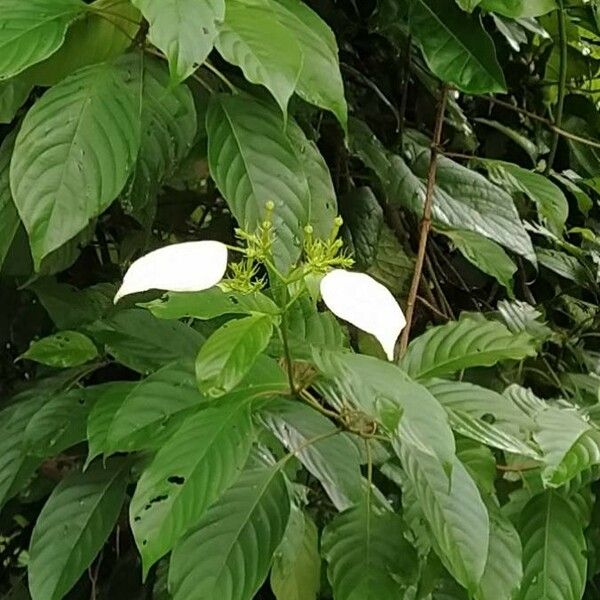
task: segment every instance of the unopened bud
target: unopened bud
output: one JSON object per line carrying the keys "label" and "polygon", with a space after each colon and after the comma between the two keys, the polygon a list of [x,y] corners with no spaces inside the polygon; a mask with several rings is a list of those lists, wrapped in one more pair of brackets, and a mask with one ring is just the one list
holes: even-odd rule
{"label": "unopened bud", "polygon": [[308,235],[312,235],[314,231],[313,226],[309,224],[307,224],[304,228],[304,232]]}
{"label": "unopened bud", "polygon": [[266,210],[270,212],[274,211],[275,207],[275,205],[273,201],[270,200],[266,202],[265,206]]}

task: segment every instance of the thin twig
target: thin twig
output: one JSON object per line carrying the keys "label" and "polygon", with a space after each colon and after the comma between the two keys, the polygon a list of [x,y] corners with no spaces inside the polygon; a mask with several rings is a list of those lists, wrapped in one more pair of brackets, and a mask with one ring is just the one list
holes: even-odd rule
{"label": "thin twig", "polygon": [[553,131],[557,133],[561,136],[591,147],[600,148],[600,142],[596,142],[588,138],[585,138],[574,134],[559,127],[549,120],[548,119],[530,111],[516,106],[508,102],[489,96],[491,97],[487,97],[488,102],[498,105],[523,115],[544,124]]}
{"label": "thin twig", "polygon": [[[557,111],[554,123],[555,127],[560,128],[562,124],[566,91],[566,87],[568,58],[567,54],[568,48],[567,44],[566,21],[562,0],[560,0],[557,12],[560,53],[559,73],[558,94]],[[545,169],[545,176],[549,175],[553,166],[556,156],[560,134],[555,128],[550,152]]]}
{"label": "thin twig", "polygon": [[441,143],[443,126],[448,90],[447,86],[443,86],[437,112],[432,143],[430,160],[427,181],[427,186],[422,220],[421,221],[419,245],[415,267],[406,309],[406,326],[402,333],[400,351],[402,356],[408,345],[415,303],[421,278],[426,251],[428,237],[431,225],[431,218],[437,167],[437,159]]}
{"label": "thin twig", "polygon": [[436,315],[440,317],[441,319],[445,320],[449,320],[450,318],[449,316],[441,311],[437,308],[431,303],[420,295],[417,295],[416,299],[423,304]]}

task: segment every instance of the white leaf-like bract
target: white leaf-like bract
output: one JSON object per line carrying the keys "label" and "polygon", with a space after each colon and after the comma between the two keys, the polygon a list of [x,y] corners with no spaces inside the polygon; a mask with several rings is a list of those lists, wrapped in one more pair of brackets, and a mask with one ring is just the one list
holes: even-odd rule
{"label": "white leaf-like bract", "polygon": [[152,289],[180,292],[188,292],[205,290],[217,284],[223,277],[226,271],[228,255],[227,247],[220,242],[207,240],[175,244],[158,249],[147,254],[135,261],[126,272],[123,282],[114,299],[115,303],[124,296]]}
{"label": "white leaf-like bract", "polygon": [[396,341],[406,322],[402,309],[388,289],[366,274],[346,271],[338,269],[326,274],[320,283],[321,294],[326,305],[336,316],[351,323],[360,329],[375,336],[380,343],[390,361],[394,360],[394,350]]}

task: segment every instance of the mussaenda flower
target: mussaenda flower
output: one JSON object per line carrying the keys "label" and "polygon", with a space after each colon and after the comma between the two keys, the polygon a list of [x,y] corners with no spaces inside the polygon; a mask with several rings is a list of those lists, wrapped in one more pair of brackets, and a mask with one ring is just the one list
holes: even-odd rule
{"label": "mussaenda flower", "polygon": [[325,275],[321,281],[320,289],[323,300],[329,309],[338,317],[352,324],[375,337],[384,349],[388,360],[393,361],[394,357],[394,350],[397,339],[406,324],[405,318],[402,310],[393,296],[387,288],[366,274],[336,269]]}
{"label": "mussaenda flower", "polygon": [[178,292],[189,292],[205,290],[219,283],[224,276],[227,268],[228,253],[227,248],[222,242],[206,240],[174,244],[158,249],[147,254],[135,261],[129,268],[124,277],[123,282],[114,299],[115,304],[121,298],[127,295],[154,289]]}

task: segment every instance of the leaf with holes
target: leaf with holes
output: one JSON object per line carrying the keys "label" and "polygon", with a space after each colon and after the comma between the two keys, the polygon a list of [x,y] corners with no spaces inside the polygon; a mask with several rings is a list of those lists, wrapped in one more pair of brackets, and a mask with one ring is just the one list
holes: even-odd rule
{"label": "leaf with holes", "polygon": [[238,476],[248,456],[253,440],[249,403],[243,399],[213,408],[208,408],[189,416],[175,433],[160,449],[139,480],[130,507],[130,523],[143,560],[144,576],[154,563],[172,549],[178,539],[197,523],[207,509]]}
{"label": "leaf with holes", "polygon": [[216,598],[223,600],[251,600],[267,576],[274,553],[283,538],[290,514],[290,499],[286,481],[279,465],[254,469],[244,472],[238,481],[209,509],[195,529],[176,546],[171,557],[169,576],[169,586],[174,600],[205,600]]}
{"label": "leaf with holes", "polygon": [[86,11],[86,4],[80,0],[29,0],[25,2],[18,0],[1,0],[0,8],[0,81],[15,76],[26,68],[43,60],[58,50],[63,43],[69,24]]}
{"label": "leaf with holes", "polygon": [[322,544],[322,552],[328,564],[328,575],[336,600],[376,600],[386,598],[401,598],[408,585],[415,581],[418,570],[418,561],[415,551],[404,537],[405,524],[399,514],[375,508],[368,499],[363,499],[359,505],[335,517],[324,530]]}
{"label": "leaf with holes", "polygon": [[136,100],[128,91],[116,66],[105,63],[82,69],[49,90],[27,114],[17,137],[10,172],[11,187],[15,203],[29,236],[35,268],[39,268],[41,260],[80,232],[114,200],[123,187],[135,161],[139,145],[139,118]]}
{"label": "leaf with holes", "polygon": [[205,60],[211,51],[216,37],[219,24],[225,16],[225,0],[133,0],[133,4],[140,10],[149,24],[149,40],[167,56],[173,82],[178,83],[192,74]]}
{"label": "leaf with holes", "polygon": [[582,597],[586,579],[586,543],[577,514],[566,500],[553,491],[547,491],[532,499],[524,508],[521,515],[519,531],[523,547],[524,575],[518,600],[577,600]]}
{"label": "leaf with holes", "polygon": [[399,455],[406,474],[413,486],[416,496],[433,535],[435,550],[444,565],[456,579],[462,585],[473,593],[477,590],[484,572],[489,545],[489,533],[490,529],[488,513],[474,482],[458,459],[454,460],[450,477],[436,458],[421,452],[407,443],[400,448]]}
{"label": "leaf with holes", "polygon": [[519,360],[536,354],[533,339],[526,333],[512,334],[505,326],[500,323],[466,315],[459,320],[432,328],[411,342],[401,362],[401,367],[412,377],[420,379],[449,375],[463,369],[478,366],[491,366],[503,360]]}
{"label": "leaf with holes", "polygon": [[248,373],[259,356],[266,348],[272,335],[273,325],[273,319],[266,315],[255,315],[240,319],[229,321],[210,336],[201,348],[196,359],[196,378],[200,390],[211,395],[220,395],[234,388]]}
{"label": "leaf with holes", "polygon": [[275,399],[269,401],[260,413],[262,422],[273,432],[290,452],[300,448],[296,455],[310,473],[320,481],[327,493],[338,510],[344,510],[359,501],[363,494],[360,467],[360,457],[356,447],[347,437],[339,435],[339,431],[333,423],[312,409],[300,403],[282,399]]}
{"label": "leaf with holes", "polygon": [[493,41],[482,26],[479,17],[466,15],[456,4],[455,0],[417,0],[412,7],[410,26],[413,35],[420,45],[429,68],[443,81],[452,84],[462,91],[473,94],[505,91],[506,84],[502,70],[497,60]]}
{"label": "leaf with holes", "polygon": [[273,107],[249,97],[239,95],[235,96],[218,95],[212,97],[207,114],[208,156],[211,175],[227,201],[240,226],[252,231],[263,222],[267,214],[266,205],[269,201],[274,203],[273,220],[276,238],[273,249],[276,266],[287,271],[300,255],[304,227],[310,220],[309,200],[310,193],[307,179],[293,146],[286,134],[282,117]]}
{"label": "leaf with holes", "polygon": [[29,587],[33,600],[60,600],[65,596],[101,549],[115,524],[124,501],[127,482],[127,464],[122,461],[108,464],[106,469],[99,465],[85,473],[74,473],[59,483],[44,506],[34,527],[30,544],[28,569]]}
{"label": "leaf with holes", "polygon": [[28,349],[20,358],[34,361],[48,366],[64,368],[85,364],[98,356],[98,351],[94,343],[85,335],[76,331],[65,330],[33,342]]}
{"label": "leaf with holes", "polygon": [[321,558],[319,552],[319,533],[316,525],[309,515],[303,512],[297,507],[292,505],[289,522],[285,532],[284,537],[275,554],[270,577],[270,585],[277,600],[316,600],[321,585]]}

